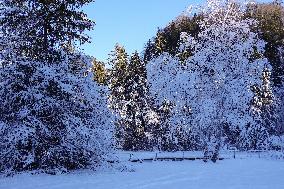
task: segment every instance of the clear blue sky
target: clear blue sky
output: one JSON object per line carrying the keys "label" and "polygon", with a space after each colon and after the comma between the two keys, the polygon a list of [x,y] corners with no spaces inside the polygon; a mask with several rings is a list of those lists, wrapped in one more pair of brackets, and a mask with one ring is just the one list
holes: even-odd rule
{"label": "clear blue sky", "polygon": [[[100,60],[105,61],[116,43],[123,45],[126,49],[128,53],[132,53],[136,50],[141,53],[146,42],[156,34],[158,27],[163,28],[172,20],[182,13],[190,5],[203,4],[206,0],[95,0],[95,2],[87,5],[84,9],[88,16],[96,22],[96,25],[93,31],[87,32],[92,37],[92,43],[83,45],[82,48],[86,54],[91,55]],[[269,0],[261,0],[266,2]]]}

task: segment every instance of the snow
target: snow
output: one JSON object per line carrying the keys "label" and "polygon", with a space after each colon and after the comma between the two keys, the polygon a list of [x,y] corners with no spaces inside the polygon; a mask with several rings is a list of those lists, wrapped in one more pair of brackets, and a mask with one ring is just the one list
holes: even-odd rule
{"label": "snow", "polygon": [[[224,125],[228,125],[228,131],[232,133],[240,129],[240,134],[234,134],[235,141],[232,140],[228,142],[243,149],[254,149],[270,148],[267,141],[269,128],[265,127],[261,118],[259,119],[253,110],[252,100],[256,95],[251,89],[252,86],[262,86],[262,72],[265,67],[270,67],[266,58],[262,57],[252,59],[252,55],[256,52],[263,55],[264,51],[265,43],[251,28],[256,27],[257,21],[250,19],[243,19],[245,13],[243,9],[245,6],[237,1],[231,0],[208,0],[206,5],[201,9],[204,18],[198,23],[201,30],[195,38],[189,34],[182,32],[180,38],[180,53],[186,53],[193,54],[185,60],[181,61],[179,55],[174,56],[166,52],[151,60],[147,65],[147,79],[149,87],[149,92],[158,110],[166,104],[170,104],[171,106],[169,113],[160,114],[160,125],[168,125],[171,135],[179,137],[173,132],[178,128],[182,128],[184,132],[190,130],[190,137],[198,135],[198,139],[192,140],[193,146],[218,150],[222,144],[223,130]],[[255,134],[256,130],[259,134]]]}
{"label": "snow", "polygon": [[[284,161],[274,160],[255,157],[250,157],[238,156],[243,158],[235,159],[228,159],[220,161],[216,163],[205,163],[202,161],[158,161],[139,163],[129,163],[134,172],[121,172],[112,170],[96,172],[84,171],[76,172],[64,175],[33,175],[24,174],[6,178],[0,178],[0,189],[29,189],[33,188],[48,189],[137,189],[215,189],[284,189]],[[138,157],[144,153],[137,153]],[[145,154],[144,155],[148,156],[152,153]]]}

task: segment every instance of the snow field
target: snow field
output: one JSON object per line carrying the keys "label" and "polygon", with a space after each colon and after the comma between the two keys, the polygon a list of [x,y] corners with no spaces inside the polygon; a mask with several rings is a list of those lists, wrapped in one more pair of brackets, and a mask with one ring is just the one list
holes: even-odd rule
{"label": "snow field", "polygon": [[158,161],[138,163],[129,163],[130,168],[135,172],[103,171],[94,173],[89,171],[77,171],[71,174],[51,176],[53,175],[30,175],[24,174],[6,178],[0,178],[0,189],[88,189],[284,189],[284,161],[279,161],[253,157],[242,159],[228,159],[214,163],[205,163],[199,160],[193,161]]}

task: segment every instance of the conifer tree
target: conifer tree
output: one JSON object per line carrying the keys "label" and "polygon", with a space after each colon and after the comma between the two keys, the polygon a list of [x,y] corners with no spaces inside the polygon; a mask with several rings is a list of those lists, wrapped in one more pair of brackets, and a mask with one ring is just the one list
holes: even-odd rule
{"label": "conifer tree", "polygon": [[[278,103],[277,114],[279,117],[278,121],[277,122],[277,127],[278,133],[279,135],[283,135],[284,131],[284,97],[284,85],[282,85],[274,88],[275,98],[276,99]],[[278,52],[280,59],[280,64],[284,65],[284,47],[278,49],[279,53]],[[282,77],[282,83],[284,83],[284,77]]]}
{"label": "conifer tree", "polygon": [[128,56],[124,47],[119,45],[120,44],[116,44],[114,51],[112,51],[108,60],[109,65],[113,66],[112,67],[110,71],[109,88],[111,89],[110,102],[110,106],[115,110],[123,110],[124,103],[122,102],[126,99],[125,96],[125,86],[127,73],[128,61]]}
{"label": "conifer tree", "polygon": [[127,70],[128,74],[126,80],[126,94],[127,98],[126,117],[125,123],[123,126],[125,131],[124,132],[124,149],[129,150],[139,150],[146,149],[146,139],[145,132],[147,124],[146,116],[147,108],[147,101],[146,74],[146,70],[144,62],[140,58],[139,54],[136,52],[130,57],[129,64]]}
{"label": "conifer tree", "polygon": [[273,130],[273,123],[272,123],[275,118],[273,116],[273,110],[274,100],[273,90],[272,92],[270,77],[271,73],[267,68],[263,71],[262,76],[262,85],[260,86],[255,86],[257,85],[252,86],[252,90],[255,94],[254,98],[253,99],[253,108],[256,113],[259,114],[263,122],[263,126],[267,128],[268,132]]}
{"label": "conifer tree", "polygon": [[281,78],[284,76],[284,65],[281,61],[279,56],[278,49],[284,47],[284,8],[283,3],[279,0],[274,0],[273,2],[267,3],[261,3],[249,5],[247,10],[246,17],[252,18],[258,21],[257,27],[253,28],[265,42],[266,40],[264,56],[268,59],[272,66],[271,81],[274,83],[272,84],[277,86],[284,85]]}
{"label": "conifer tree", "polygon": [[89,30],[93,27],[94,22],[87,18],[85,13],[79,9],[86,4],[92,2],[92,0],[76,0],[78,1],[70,0],[3,0],[0,2],[1,12],[0,24],[1,26],[1,32],[3,36],[9,37],[9,41],[2,41],[1,45],[7,47],[12,45],[14,52],[22,56],[31,58],[34,60],[48,60],[55,59],[60,57],[59,49],[61,50],[65,47],[75,44],[74,41],[76,40],[82,43],[89,41],[89,37],[83,33],[85,30]]}
{"label": "conifer tree", "polygon": [[90,71],[91,65],[91,58],[86,56],[79,52],[67,50],[62,46],[67,42],[71,44],[77,39],[83,41],[87,40],[82,33],[90,23],[87,18],[83,18],[83,13],[77,12],[77,8],[90,1],[36,0],[25,1],[13,0],[2,0],[1,5],[1,32],[0,39],[2,50],[0,54],[0,163],[0,173],[12,173],[22,171],[42,171],[53,174],[59,172],[82,168],[96,167],[106,160],[112,148],[112,115],[107,106],[106,88],[93,81],[93,75]]}
{"label": "conifer tree", "polygon": [[123,135],[124,137],[123,129],[124,121],[126,117],[126,105],[129,99],[128,100],[126,89],[126,84],[128,73],[127,66],[128,68],[128,56],[124,47],[119,45],[120,44],[116,44],[114,50],[112,51],[108,60],[108,64],[112,66],[112,70],[111,68],[110,70],[108,83],[110,91],[109,100],[109,105],[112,110],[117,114],[118,118],[117,122],[116,123],[116,133],[117,141],[119,146],[123,146]]}
{"label": "conifer tree", "polygon": [[108,72],[104,64],[104,62],[99,61],[95,59],[94,61],[93,59],[93,65],[92,69],[94,73],[94,80],[100,84],[105,85],[107,85],[108,73]]}
{"label": "conifer tree", "polygon": [[[49,173],[55,173],[75,169],[96,166],[103,162],[111,150],[112,142],[112,116],[107,106],[107,91],[105,87],[99,85],[93,81],[93,75],[89,71],[91,60],[88,58],[79,54],[72,54],[65,57],[66,61],[55,62],[52,64],[45,64],[45,62],[32,61],[24,59],[9,61],[7,65],[1,65],[0,78],[0,172],[8,173],[22,171],[40,170]],[[78,69],[77,64],[85,66]],[[72,65],[77,66],[75,71]]]}
{"label": "conifer tree", "polygon": [[151,41],[153,40],[148,40],[148,41],[145,46],[144,50],[143,57],[144,62],[148,62],[149,61],[153,58],[154,58],[155,52],[155,46],[154,42]]}
{"label": "conifer tree", "polygon": [[109,64],[113,65],[113,68],[110,70],[109,85],[111,92],[109,99],[110,105],[113,110],[118,114],[118,119],[116,125],[116,132],[118,138],[118,142],[121,147],[126,150],[140,150],[146,148],[147,142],[145,134],[145,130],[147,125],[147,121],[146,116],[148,110],[147,101],[146,72],[145,63],[141,59],[138,53],[136,52],[129,58],[124,48],[118,45],[116,45],[114,50],[110,56],[109,60]]}

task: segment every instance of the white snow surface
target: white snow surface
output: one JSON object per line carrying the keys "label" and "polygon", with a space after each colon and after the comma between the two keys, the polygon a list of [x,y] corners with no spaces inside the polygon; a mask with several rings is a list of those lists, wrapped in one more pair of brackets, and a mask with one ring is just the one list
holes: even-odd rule
{"label": "white snow surface", "polygon": [[[225,159],[214,164],[210,162],[206,163],[200,160],[190,161],[158,161],[138,163],[128,163],[131,168],[135,171],[123,172],[111,170],[95,172],[87,171],[77,171],[69,174],[52,176],[53,175],[35,175],[23,174],[12,177],[0,178],[0,189],[31,189],[35,188],[44,189],[284,189],[284,161],[261,158],[257,156],[237,156],[237,159]],[[136,156],[151,157],[150,154],[137,153]],[[121,158],[127,159],[127,153]]]}

